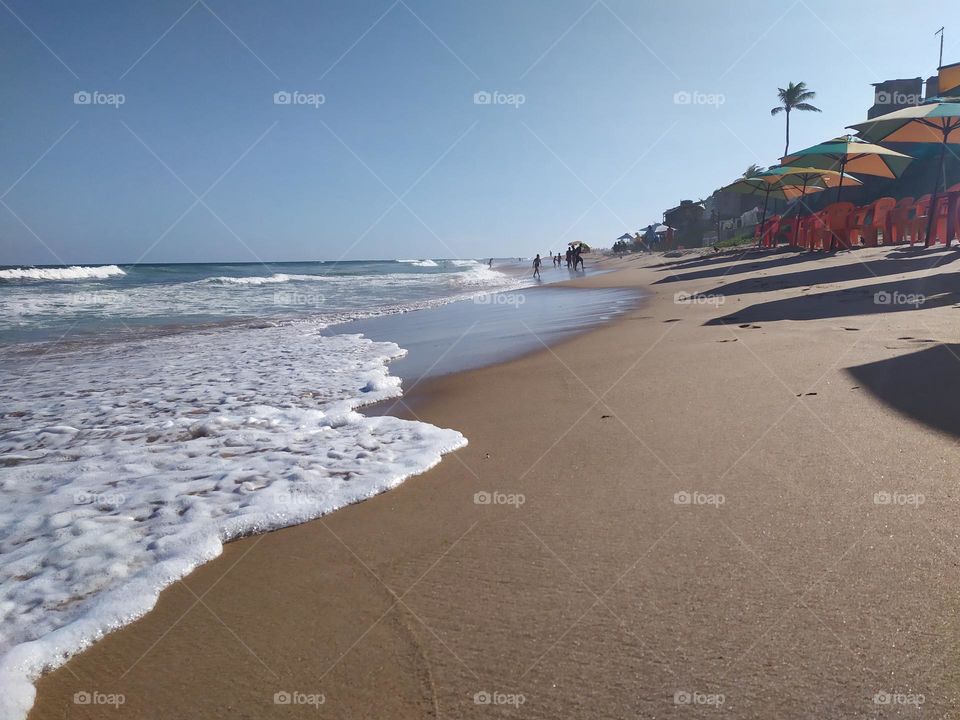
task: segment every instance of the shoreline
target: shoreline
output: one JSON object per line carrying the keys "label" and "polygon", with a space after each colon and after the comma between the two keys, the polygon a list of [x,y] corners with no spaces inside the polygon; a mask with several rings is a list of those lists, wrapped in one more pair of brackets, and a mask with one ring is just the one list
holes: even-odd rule
{"label": "shoreline", "polygon": [[[924,710],[950,709],[958,700],[954,645],[957,528],[950,512],[954,432],[931,430],[929,419],[909,418],[865,367],[927,347],[904,339],[903,312],[867,317],[853,290],[877,277],[828,281],[852,293],[851,314],[777,323],[705,325],[744,307],[791,301],[808,285],[743,289],[723,307],[673,303],[674,290],[708,294],[719,281],[753,279],[760,283],[808,269],[829,273],[886,254],[874,252],[805,259],[784,252],[748,258],[682,258],[672,283],[647,259],[610,262],[625,269],[574,282],[591,287],[642,286],[649,292],[644,304],[607,324],[505,363],[426,380],[403,398],[425,422],[462,431],[471,444],[398,488],[308,523],[228,543],[222,555],[164,592],[153,611],[42,678],[31,717],[99,717],[97,709],[69,702],[75,691],[125,694],[115,717],[220,717],[228,707],[238,717],[480,717],[489,712],[485,692],[507,717],[618,717],[716,710],[678,706],[675,697],[723,697],[723,709],[736,716],[877,713],[876,692],[924,694]],[[949,305],[927,309],[923,337],[950,342],[953,317]],[[881,507],[870,499],[890,491],[925,495],[921,507]],[[324,694],[323,705],[295,707],[273,705],[274,693]],[[684,507],[673,502],[678,493],[715,497],[715,503]]]}

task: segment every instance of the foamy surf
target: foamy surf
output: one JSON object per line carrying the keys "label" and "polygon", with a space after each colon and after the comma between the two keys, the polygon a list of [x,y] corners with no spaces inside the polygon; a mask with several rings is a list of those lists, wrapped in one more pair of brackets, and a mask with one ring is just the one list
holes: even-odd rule
{"label": "foamy surf", "polygon": [[275,328],[209,331],[85,349],[62,355],[26,359],[0,387],[0,553],[0,717],[21,720],[34,702],[33,680],[109,632],[131,622],[152,608],[161,590],[220,553],[224,542],[242,535],[262,532],[312,519],[391,488],[438,463],[443,454],[467,444],[460,432],[390,417],[367,417],[355,411],[358,406],[400,395],[400,381],[388,373],[387,363],[405,352],[394,344],[373,342],[356,335],[321,336],[315,327],[287,325]]}
{"label": "foamy surf", "polygon": [[122,269],[115,265],[108,265],[104,266],[78,266],[51,268],[39,268],[33,267],[0,269],[0,280],[41,280],[56,281],[94,279],[101,279],[116,276],[121,276],[126,274]]}

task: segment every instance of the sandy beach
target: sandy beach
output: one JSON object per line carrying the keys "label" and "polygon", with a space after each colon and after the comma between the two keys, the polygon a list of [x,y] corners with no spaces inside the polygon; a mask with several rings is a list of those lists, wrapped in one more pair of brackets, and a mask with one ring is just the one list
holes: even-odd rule
{"label": "sandy beach", "polygon": [[[153,611],[40,679],[31,718],[474,718],[847,717],[947,717],[959,707],[957,589],[960,585],[957,455],[960,343],[955,250],[910,251],[902,247],[857,250],[827,257],[794,251],[641,256],[603,262],[612,271],[571,285],[638,288],[649,296],[639,308],[606,325],[509,362],[425,381],[410,390],[398,406],[376,409],[462,431],[470,444],[397,489],[302,525],[229,543],[222,555],[164,591]],[[76,693],[122,696],[122,704],[76,704]]]}

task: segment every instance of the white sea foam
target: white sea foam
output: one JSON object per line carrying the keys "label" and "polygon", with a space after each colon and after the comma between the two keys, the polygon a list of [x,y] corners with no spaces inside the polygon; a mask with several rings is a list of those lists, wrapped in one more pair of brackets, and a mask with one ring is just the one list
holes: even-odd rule
{"label": "white sea foam", "polygon": [[127,274],[116,265],[107,265],[105,266],[75,266],[59,268],[22,268],[0,269],[0,280],[51,280],[56,281],[86,279],[98,279]]}
{"label": "white sea foam", "polygon": [[303,324],[260,329],[218,330],[109,345],[3,363],[3,372],[13,376],[0,382],[0,650],[0,718],[24,719],[34,699],[33,680],[105,634],[138,618],[153,606],[161,590],[221,552],[223,541],[301,522],[389,489],[440,461],[441,455],[467,443],[460,433],[391,417],[366,417],[355,411],[359,405],[400,395],[400,380],[389,375],[386,362],[404,353],[395,344],[372,342],[357,335],[321,336],[315,325]]}
{"label": "white sea foam", "polygon": [[276,273],[270,276],[252,276],[248,277],[240,276],[221,276],[206,278],[197,282],[204,284],[235,285],[258,285],[280,283],[284,283],[293,280],[298,280],[323,279],[319,276],[291,275],[280,273]]}
{"label": "white sea foam", "polygon": [[401,259],[396,262],[411,264],[418,267],[438,267],[438,263],[433,260],[429,259],[422,259],[418,260],[414,259]]}

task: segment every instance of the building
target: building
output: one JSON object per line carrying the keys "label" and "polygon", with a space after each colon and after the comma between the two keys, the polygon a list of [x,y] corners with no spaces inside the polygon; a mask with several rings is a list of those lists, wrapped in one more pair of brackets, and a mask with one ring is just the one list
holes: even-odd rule
{"label": "building", "polygon": [[[886,80],[878,83],[873,83],[874,91],[874,105],[867,111],[867,118],[869,119],[905,108],[922,104],[924,97],[924,80],[920,77],[915,78]],[[936,79],[932,78],[927,80],[928,86],[931,80],[935,83]]]}
{"label": "building", "polygon": [[702,245],[704,229],[704,206],[700,203],[696,203],[690,200],[683,200],[679,206],[664,211],[664,224],[676,230],[673,240],[675,245],[680,245],[684,247],[698,247]]}

